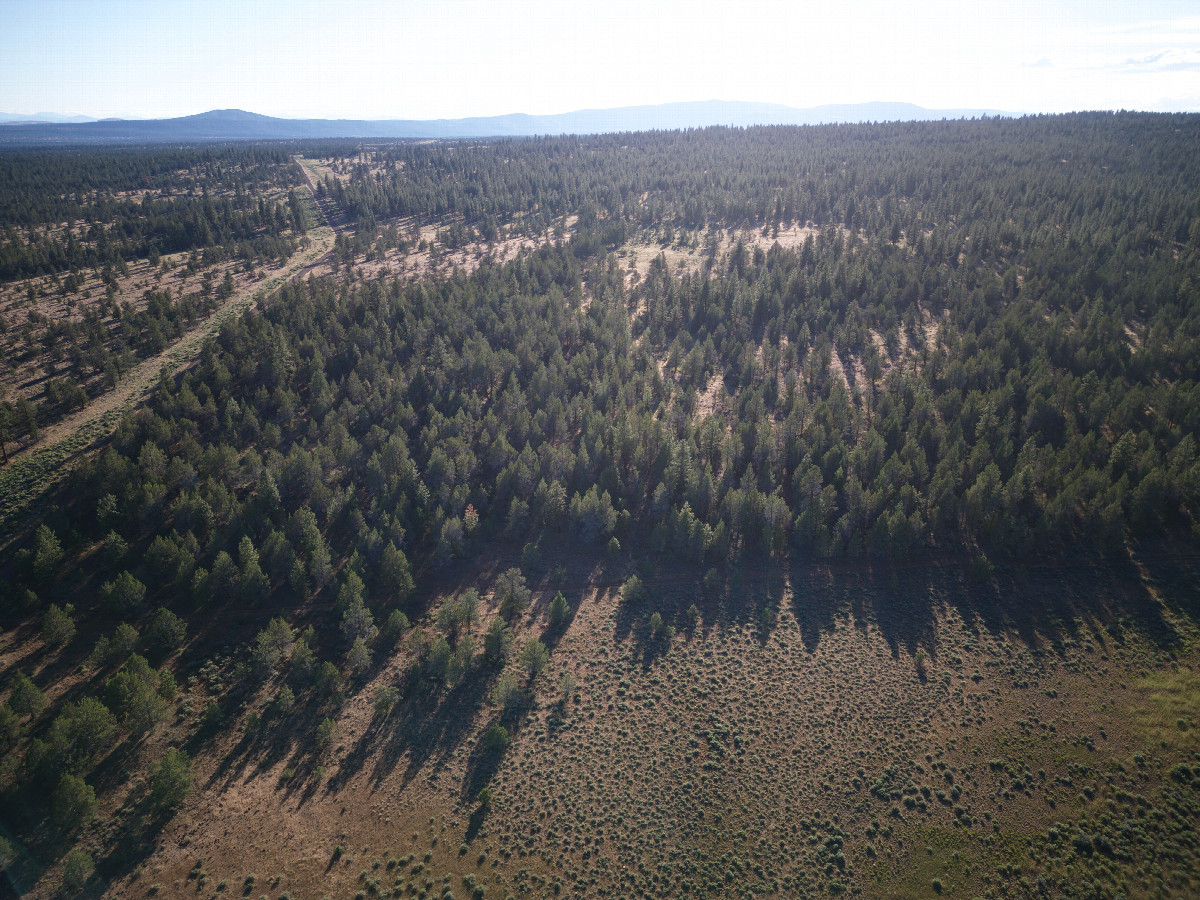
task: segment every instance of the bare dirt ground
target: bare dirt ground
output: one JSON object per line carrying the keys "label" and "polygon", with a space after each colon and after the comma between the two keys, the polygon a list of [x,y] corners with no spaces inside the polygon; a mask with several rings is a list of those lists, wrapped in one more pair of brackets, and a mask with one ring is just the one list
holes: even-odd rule
{"label": "bare dirt ground", "polygon": [[723,379],[719,373],[714,373],[710,378],[704,391],[699,394],[696,412],[697,420],[718,413],[718,399],[723,386]]}
{"label": "bare dirt ground", "polygon": [[621,254],[626,260],[630,274],[637,273],[634,282],[646,278],[652,261],[661,254],[665,258],[669,268],[674,273],[699,271],[709,253],[710,242],[714,237],[717,256],[723,257],[736,247],[739,239],[751,253],[758,247],[765,252],[777,243],[784,249],[800,249],[809,236],[816,237],[820,229],[811,225],[797,225],[764,235],[761,229],[723,229],[707,230],[696,237],[698,246],[681,247],[678,243],[661,244],[643,241],[632,241],[626,244]]}

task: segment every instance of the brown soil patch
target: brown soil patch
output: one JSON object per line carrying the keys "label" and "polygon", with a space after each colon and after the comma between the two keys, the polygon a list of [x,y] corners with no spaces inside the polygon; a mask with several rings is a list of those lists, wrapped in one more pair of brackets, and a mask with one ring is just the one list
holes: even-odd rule
{"label": "brown soil patch", "polygon": [[696,414],[698,420],[718,413],[718,398],[723,386],[723,379],[720,374],[714,373],[710,378],[705,390],[699,394]]}

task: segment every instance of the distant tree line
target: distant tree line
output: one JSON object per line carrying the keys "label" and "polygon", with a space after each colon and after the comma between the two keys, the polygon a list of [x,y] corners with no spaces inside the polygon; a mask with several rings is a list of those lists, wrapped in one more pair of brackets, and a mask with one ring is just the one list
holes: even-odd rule
{"label": "distant tree line", "polygon": [[[277,148],[235,147],[162,150],[67,150],[0,152],[0,280],[120,266],[123,262],[198,249],[221,248],[224,257],[248,254],[256,258],[290,255],[291,248],[284,248],[285,236],[302,233],[307,226],[303,208],[288,191],[300,184],[300,172],[287,153]],[[286,195],[282,202],[265,198],[272,191]]]}

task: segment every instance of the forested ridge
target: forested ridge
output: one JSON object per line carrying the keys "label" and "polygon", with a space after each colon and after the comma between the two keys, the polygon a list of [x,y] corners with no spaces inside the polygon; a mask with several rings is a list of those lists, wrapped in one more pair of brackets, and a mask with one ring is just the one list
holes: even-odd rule
{"label": "forested ridge", "polygon": [[[525,610],[539,545],[565,531],[579,553],[693,567],[716,582],[746,566],[959,555],[985,580],[994,561],[1069,553],[1119,554],[1140,541],[1196,541],[1200,531],[1200,166],[1200,116],[1089,114],[970,122],[696,131],[514,141],[311,147],[343,173],[320,186],[357,227],[343,242],[344,271],[285,286],[268,305],[224,326],[193,368],[169,380],[71,475],[70,484],[0,556],[3,615],[12,624],[37,618],[48,654],[72,645],[78,617],[103,635],[71,657],[87,676],[69,699],[46,711],[41,689],[17,671],[6,673],[0,747],[9,755],[1,786],[24,812],[12,825],[28,836],[49,827],[38,802],[80,789],[114,741],[131,747],[162,722],[183,677],[185,621],[217,620],[229,608],[269,607],[281,615],[234,651],[204,710],[175,723],[194,751],[275,673],[322,717],[399,645],[421,683],[452,684],[508,655],[503,621],[483,651],[458,635],[477,607],[420,624],[435,599],[427,591],[457,561],[522,558],[489,588],[505,619]],[[387,229],[414,219],[486,241],[558,233],[508,263],[486,256],[475,269],[413,277],[355,271]],[[104,171],[113,190],[175,170],[169,152],[79,153],[78,191]],[[6,222],[79,214],[70,201],[17,200],[39,183],[33,175],[0,198]],[[153,763],[145,808],[162,815],[186,797],[169,792],[187,757]],[[284,150],[230,151],[229,172],[261,159],[273,189],[293,184],[274,168]],[[257,208],[249,182],[225,203],[249,217]],[[133,852],[112,839],[110,864],[116,871]],[[184,201],[163,200],[165,217],[191,216]],[[804,236],[785,246],[774,239],[799,227]],[[631,261],[652,254],[643,278]]]}

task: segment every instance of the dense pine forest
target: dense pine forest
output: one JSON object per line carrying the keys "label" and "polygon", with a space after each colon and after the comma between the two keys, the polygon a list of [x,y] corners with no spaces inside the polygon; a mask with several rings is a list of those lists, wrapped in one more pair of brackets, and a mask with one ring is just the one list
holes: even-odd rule
{"label": "dense pine forest", "polygon": [[[956,591],[998,592],[1024,566],[1122,567],[1142,553],[1194,561],[1200,533],[1200,116],[1088,114],[954,122],[691,131],[505,141],[0,153],[0,279],[60,276],[168,253],[279,255],[312,224],[293,155],[324,161],[315,197],[342,228],[331,264],[228,323],[181,375],[162,378],[151,398],[73,465],[68,482],[21,517],[0,554],[0,729],[3,861],[41,893],[121,884],[154,854],[154,832],[218,780],[199,778],[253,740],[287,746],[311,792],[342,790],[351,758],[337,734],[359,697],[401,734],[445,740],[455,717],[478,722],[454,808],[474,897],[525,894],[815,896],[900,890],[874,859],[908,815],[949,816],[944,832],[996,834],[946,766],[907,747],[846,763],[851,780],[885,806],[806,806],[798,844],[813,847],[783,863],[729,861],[724,843],[769,831],[752,816],[711,806],[721,791],[696,779],[703,827],[670,852],[634,831],[577,864],[575,888],[482,862],[500,846],[534,848],[538,830],[508,837],[499,817],[519,792],[505,766],[530,757],[520,735],[540,709],[550,735],[579,705],[582,730],[621,727],[555,657],[568,652],[587,590],[617,611],[615,646],[636,642],[616,697],[695,631],[741,621],[764,647],[784,619],[827,614],[762,599],[786,579],[824,598],[817,573],[843,573],[870,593],[905,598],[910,571],[962,564]],[[1163,836],[1108,853],[1119,826],[1070,824],[1086,879],[1025,848],[956,875],[966,896],[1113,896],[1129,873],[1158,859]],[[1177,825],[1200,808],[1187,711],[1171,744]],[[1178,614],[1175,673],[1195,665],[1194,608],[1183,574],[1157,595]],[[1200,874],[1190,827],[1157,889],[1126,896],[1185,896]],[[928,672],[937,643],[926,636],[905,643],[917,689],[952,689]],[[473,251],[471,263],[402,272],[410,255]],[[741,738],[709,722],[708,751],[738,757]],[[393,891],[367,870],[337,896]],[[990,770],[1039,784],[1013,750]],[[1038,883],[983,875],[1018,860]],[[160,887],[168,895],[201,890],[203,859],[181,885]],[[392,895],[432,896],[414,870]],[[652,857],[657,868],[625,878],[596,860],[637,868]],[[937,776],[942,804],[915,782]],[[423,863],[458,872],[431,848]],[[415,861],[384,863],[385,882]],[[922,883],[940,895],[946,874]]]}

